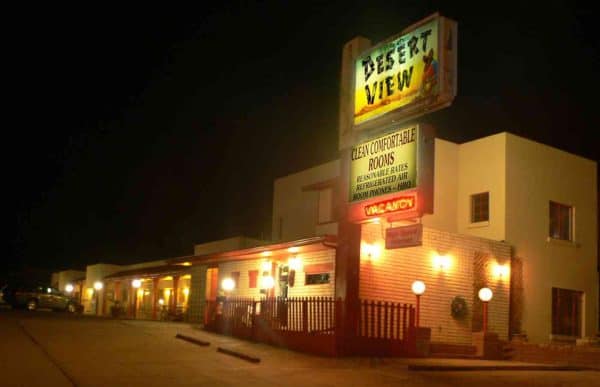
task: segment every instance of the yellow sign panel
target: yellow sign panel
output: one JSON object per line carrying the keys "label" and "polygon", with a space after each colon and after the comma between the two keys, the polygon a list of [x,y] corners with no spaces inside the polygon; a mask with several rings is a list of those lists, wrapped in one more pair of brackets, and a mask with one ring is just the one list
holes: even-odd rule
{"label": "yellow sign panel", "polygon": [[409,127],[354,146],[351,153],[349,202],[354,202],[369,199],[383,195],[415,188],[417,184],[417,147],[419,135],[418,125]]}
{"label": "yellow sign panel", "polygon": [[403,111],[405,115],[416,114],[417,107],[427,110],[449,104],[456,94],[455,79],[455,25],[443,17],[435,16],[422,24],[397,38],[379,45],[360,56],[354,66],[354,125],[358,125],[393,111]]}

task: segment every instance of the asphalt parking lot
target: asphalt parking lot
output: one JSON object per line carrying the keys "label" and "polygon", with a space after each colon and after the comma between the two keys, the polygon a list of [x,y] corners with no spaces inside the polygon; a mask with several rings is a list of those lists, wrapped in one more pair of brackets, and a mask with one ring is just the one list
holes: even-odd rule
{"label": "asphalt parking lot", "polygon": [[[335,359],[312,356],[205,332],[185,323],[174,323],[107,319],[42,311],[16,311],[2,308],[0,312],[0,367],[2,386],[305,386],[485,386],[523,385],[546,386],[600,386],[600,371],[486,371],[418,372],[407,369],[412,359],[348,358]],[[226,352],[242,353],[259,362],[230,355]],[[176,338],[176,335],[187,337],[209,345],[203,345]]]}

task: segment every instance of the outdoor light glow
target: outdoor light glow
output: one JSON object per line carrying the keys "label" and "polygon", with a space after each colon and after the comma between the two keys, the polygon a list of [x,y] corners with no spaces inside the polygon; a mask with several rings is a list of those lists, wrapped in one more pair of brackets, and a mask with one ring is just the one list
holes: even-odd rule
{"label": "outdoor light glow", "polygon": [[502,265],[496,263],[492,268],[494,276],[500,279],[509,277],[510,269],[508,264]]}
{"label": "outdoor light glow", "polygon": [[426,288],[424,282],[420,281],[417,280],[412,283],[412,290],[415,295],[421,295],[425,292]]}
{"label": "outdoor light glow", "polygon": [[191,266],[192,265],[191,262],[184,262],[180,265],[187,266]]}
{"label": "outdoor light glow", "polygon": [[92,294],[93,294],[94,290],[93,288],[87,288],[87,292],[90,297]]}
{"label": "outdoor light glow", "polygon": [[230,291],[234,289],[235,287],[235,281],[231,278],[226,278],[222,280],[222,284],[221,285],[222,289],[226,291]]}
{"label": "outdoor light glow", "polygon": [[438,269],[439,270],[444,271],[448,269],[451,265],[451,261],[452,262],[450,257],[446,255],[435,255],[433,261],[434,267]]}
{"label": "outdoor light glow", "polygon": [[293,247],[288,248],[288,252],[292,253],[296,253],[299,252],[300,248],[295,246]]}
{"label": "outdoor light glow", "polygon": [[261,288],[266,289],[272,289],[274,286],[274,280],[272,276],[265,276],[261,278]]}
{"label": "outdoor light glow", "polygon": [[272,267],[271,261],[263,261],[261,264],[261,269],[263,272],[266,271],[271,271]]}
{"label": "outdoor light glow", "polygon": [[260,254],[264,257],[267,257],[272,255],[272,252],[270,251],[264,251]]}
{"label": "outdoor light glow", "polygon": [[103,287],[103,283],[100,281],[96,281],[93,286],[94,286],[94,289],[98,291],[102,289]]}
{"label": "outdoor light glow", "polygon": [[162,298],[158,300],[158,302],[160,305],[164,305],[164,298],[163,300]]}
{"label": "outdoor light glow", "polygon": [[373,244],[363,243],[362,245],[362,249],[363,255],[365,255],[370,259],[378,259],[381,255],[381,247],[377,244]]}
{"label": "outdoor light glow", "polygon": [[300,270],[302,266],[302,262],[301,259],[296,256],[294,256],[290,258],[288,264],[290,269],[292,270],[296,270],[296,271]]}
{"label": "outdoor light glow", "polygon": [[380,218],[378,217],[376,218],[374,218],[370,220],[372,223],[376,224],[380,224]]}
{"label": "outdoor light glow", "polygon": [[478,295],[481,301],[486,302],[490,301],[492,298],[493,294],[491,289],[487,288],[481,288],[478,293]]}
{"label": "outdoor light glow", "polygon": [[71,284],[67,284],[65,287],[65,291],[68,293],[70,293],[74,290],[74,286]]}
{"label": "outdoor light glow", "polygon": [[51,291],[51,288],[47,288],[47,293],[51,293],[52,289]]}
{"label": "outdoor light glow", "polygon": [[132,282],[132,286],[135,288],[140,288],[141,286],[141,280],[137,279],[134,279]]}
{"label": "outdoor light glow", "polygon": [[189,294],[189,288],[185,287],[183,290],[183,294],[186,296],[190,295]]}
{"label": "outdoor light glow", "polygon": [[164,292],[166,297],[170,296],[171,292],[171,290],[169,289],[165,289]]}

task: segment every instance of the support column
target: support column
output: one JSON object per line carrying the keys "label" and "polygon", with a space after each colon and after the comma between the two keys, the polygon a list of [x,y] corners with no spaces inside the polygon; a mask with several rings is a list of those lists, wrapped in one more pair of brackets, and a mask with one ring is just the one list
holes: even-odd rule
{"label": "support column", "polygon": [[179,286],[178,285],[180,276],[176,276],[174,275],[172,280],[173,284],[171,297],[170,302],[170,309],[174,312],[172,313],[176,313],[177,309],[177,305],[178,291]]}
{"label": "support column", "polygon": [[152,319],[155,320],[157,319],[157,315],[158,297],[158,286],[159,278],[154,278],[152,281],[153,288],[152,289]]}
{"label": "support column", "polygon": [[121,283],[120,281],[115,281],[114,286],[114,293],[113,300],[116,301],[121,301],[120,299],[121,293],[120,295],[121,285],[120,287]]}
{"label": "support column", "polygon": [[363,37],[358,37],[344,44],[342,54],[340,84],[339,122],[338,127],[341,170],[336,198],[338,214],[338,240],[336,252],[335,297],[343,299],[339,320],[341,328],[338,332],[336,345],[338,354],[352,354],[351,346],[357,333],[360,309],[359,298],[359,283],[361,226],[347,221],[351,149],[358,139],[357,133],[353,130],[354,110],[354,75],[355,61],[363,51],[371,46],[371,42]]}
{"label": "support column", "polygon": [[204,322],[204,314],[206,303],[206,284],[208,265],[194,265],[191,269],[190,291],[188,299],[188,317],[190,321],[199,323]]}
{"label": "support column", "polygon": [[360,311],[359,292],[360,255],[361,233],[361,225],[347,222],[348,202],[348,183],[350,150],[343,150],[341,160],[340,188],[338,195],[339,211],[338,234],[338,240],[336,252],[335,297],[342,299],[341,318],[341,331],[338,336],[337,350],[339,354],[352,354],[351,345],[357,332]]}

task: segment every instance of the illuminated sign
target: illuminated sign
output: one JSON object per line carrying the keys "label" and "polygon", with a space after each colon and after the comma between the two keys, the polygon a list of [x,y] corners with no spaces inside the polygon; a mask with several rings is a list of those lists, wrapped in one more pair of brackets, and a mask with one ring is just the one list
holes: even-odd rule
{"label": "illuminated sign", "polygon": [[360,55],[354,64],[354,125],[360,125],[378,118],[389,113],[395,112],[386,122],[405,120],[449,105],[456,95],[456,22],[436,14],[429,17],[402,32],[400,36],[382,43]]}
{"label": "illuminated sign", "polygon": [[417,148],[419,132],[419,127],[416,125],[391,133],[357,145],[352,148],[351,156],[349,201],[351,202],[369,199],[379,196],[414,188],[417,186]]}
{"label": "illuminated sign", "polygon": [[377,216],[389,213],[401,211],[413,211],[416,207],[416,195],[408,195],[368,205],[364,207],[366,217],[367,216]]}

